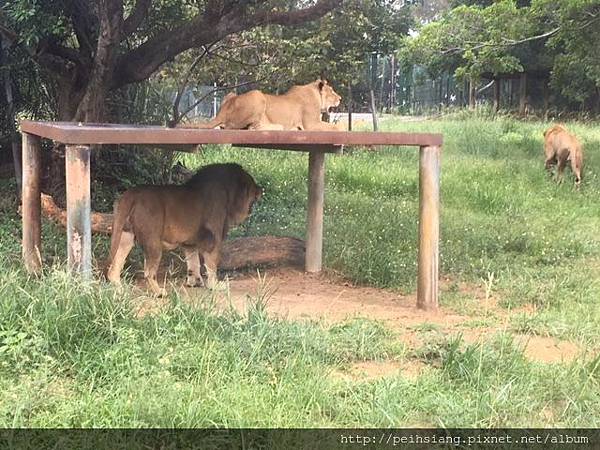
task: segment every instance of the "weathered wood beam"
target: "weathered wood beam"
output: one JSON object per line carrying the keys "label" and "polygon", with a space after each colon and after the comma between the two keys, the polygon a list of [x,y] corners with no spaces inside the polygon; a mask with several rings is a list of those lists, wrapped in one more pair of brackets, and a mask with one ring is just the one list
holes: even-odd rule
{"label": "weathered wood beam", "polygon": [[436,146],[426,146],[420,148],[419,180],[419,246],[418,269],[417,298],[417,307],[422,309],[436,311],[439,304],[439,235],[440,213],[440,158],[441,148]]}
{"label": "weathered wood beam", "polygon": [[67,145],[65,157],[66,169],[66,191],[67,213],[67,260],[69,267],[86,278],[91,278],[92,261],[91,246],[91,223],[90,219],[91,211],[90,182],[90,146],[75,146]]}
{"label": "weathered wood beam", "polygon": [[323,228],[323,218],[325,175],[325,154],[321,152],[309,152],[308,189],[307,222],[306,243],[306,257],[305,270],[308,272],[320,272],[322,268]]}
{"label": "weathered wood beam", "polygon": [[27,271],[31,273],[37,273],[41,271],[42,262],[41,259],[41,209],[40,198],[41,146],[40,137],[26,133],[22,133],[22,183],[22,247],[23,257]]}

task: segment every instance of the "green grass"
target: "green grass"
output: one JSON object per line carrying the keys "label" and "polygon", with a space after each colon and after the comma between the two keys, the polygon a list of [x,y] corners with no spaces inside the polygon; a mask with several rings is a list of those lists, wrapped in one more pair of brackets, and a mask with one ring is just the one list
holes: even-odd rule
{"label": "green grass", "polygon": [[[20,265],[20,222],[9,194],[2,196],[0,233],[0,427],[162,426],[166,427],[245,426],[292,427],[337,426],[600,426],[600,177],[600,131],[592,125],[569,124],[585,143],[586,165],[581,192],[575,192],[569,176],[560,187],[544,175],[541,134],[547,123],[471,117],[419,122],[383,121],[383,128],[401,131],[443,132],[445,141],[442,162],[441,273],[455,283],[484,284],[505,311],[528,306],[527,310],[513,314],[505,330],[478,344],[466,344],[460,336],[426,323],[405,331],[421,335],[424,345],[409,350],[402,342],[402,332],[365,318],[328,326],[321,322],[294,322],[269,318],[264,311],[264,292],[250,296],[248,314],[215,311],[209,295],[186,302],[174,291],[163,309],[140,318],[136,313],[137,289],[118,293],[102,282],[83,285],[64,272],[64,233],[51,224],[44,224],[44,251],[48,264],[42,279],[27,277]],[[415,291],[418,196],[417,153],[413,148],[383,148],[376,152],[355,149],[342,156],[327,156],[324,265],[356,282],[411,293]],[[181,156],[192,167],[219,161],[238,161],[265,187],[265,195],[252,216],[234,235],[288,235],[304,237],[307,157],[301,153],[208,147],[201,154]],[[585,350],[582,356],[569,363],[546,364],[529,361],[513,338],[514,332],[573,340]],[[399,372],[377,380],[338,379],[334,374],[362,360],[423,364],[426,369],[416,378]],[[474,317],[462,330],[497,323],[498,317],[484,312],[479,300],[452,287],[442,295],[442,303]],[[105,257],[106,239],[95,239],[95,257],[99,261]]]}

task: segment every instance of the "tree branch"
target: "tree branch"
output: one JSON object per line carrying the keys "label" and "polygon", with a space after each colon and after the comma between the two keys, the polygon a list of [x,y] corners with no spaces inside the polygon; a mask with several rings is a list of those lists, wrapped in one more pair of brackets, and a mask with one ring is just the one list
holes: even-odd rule
{"label": "tree branch", "polygon": [[[209,52],[208,56],[218,58],[228,62],[231,63],[242,65],[248,67],[256,67],[260,65],[261,65],[262,61],[260,61],[254,64],[245,62],[244,61],[229,57],[221,54],[217,52]],[[226,48],[223,50],[232,50]]]}
{"label": "tree branch", "polygon": [[251,15],[246,17],[247,24],[251,27],[262,25],[273,24],[288,26],[295,26],[315,19],[323,16],[338,6],[342,4],[343,0],[319,0],[316,4],[310,7],[293,11],[284,12],[276,11],[260,11]]}
{"label": "tree branch", "polygon": [[82,64],[83,62],[81,54],[73,48],[65,47],[61,45],[55,41],[50,39],[40,44],[37,51],[38,54],[42,54],[47,53],[52,55],[77,64]]}
{"label": "tree branch", "polygon": [[169,30],[154,37],[135,49],[121,56],[117,64],[117,70],[112,85],[113,89],[134,82],[146,79],[161,65],[187,49],[204,45],[218,41],[231,34],[250,29],[260,25],[277,24],[288,26],[297,25],[321,17],[341,4],[344,0],[318,0],[314,5],[306,8],[287,12],[268,10],[260,10],[252,14],[248,13],[245,7],[248,2],[242,2],[244,6],[238,6],[229,10],[223,9],[219,10],[225,14],[208,22],[206,17],[200,14],[176,30]]}
{"label": "tree branch", "polygon": [[54,74],[54,75],[63,80],[70,80],[72,77],[72,70],[66,65],[64,60],[48,53],[44,53],[37,55],[30,52],[31,58],[38,63],[38,64]]}
{"label": "tree branch", "polygon": [[93,55],[94,47],[93,43],[96,39],[94,35],[98,25],[96,17],[92,13],[92,8],[90,2],[86,0],[73,0],[66,3],[66,11],[70,17],[77,40],[79,44],[79,51],[84,59],[91,60]]}
{"label": "tree branch", "polygon": [[138,0],[135,5],[133,10],[129,16],[125,20],[123,24],[122,39],[130,35],[135,32],[147,15],[152,2],[152,0]]}
{"label": "tree branch", "polygon": [[[75,56],[67,49],[59,46],[55,49],[58,54],[53,54],[47,51],[51,46],[47,44],[42,49],[37,51],[32,48],[27,46],[22,46],[31,59],[57,76],[63,79],[69,79],[71,75],[71,72],[65,63],[65,59],[70,60],[70,58]],[[19,39],[19,34],[2,24],[0,24],[0,34],[9,42],[13,45],[17,43]],[[0,9],[0,17],[2,15]],[[69,58],[65,58],[68,54]]]}
{"label": "tree branch", "polygon": [[549,37],[559,32],[562,28],[559,26],[547,32],[537,35],[518,40],[507,39],[503,39],[503,42],[493,43],[483,43],[475,45],[469,48],[457,47],[445,49],[440,52],[442,55],[458,53],[462,53],[467,50],[478,50],[482,48],[491,47],[506,47],[515,46],[524,43],[542,39]]}
{"label": "tree branch", "polygon": [[216,0],[207,0],[204,12],[204,16],[207,21],[217,20],[223,16],[225,6],[222,1]]}
{"label": "tree branch", "polygon": [[[48,39],[41,42],[37,48],[21,45],[30,58],[44,68],[53,73],[58,77],[65,80],[71,78],[72,72],[70,65],[72,63],[79,63],[80,59],[79,54],[73,49],[62,46],[56,42]],[[19,34],[0,22],[0,34],[9,42],[13,45],[18,43],[19,39]],[[0,19],[4,17],[0,9]]]}
{"label": "tree branch", "polygon": [[480,88],[476,91],[476,95],[478,95],[480,94],[490,87],[494,84],[495,80],[492,79],[489,83],[484,86]]}

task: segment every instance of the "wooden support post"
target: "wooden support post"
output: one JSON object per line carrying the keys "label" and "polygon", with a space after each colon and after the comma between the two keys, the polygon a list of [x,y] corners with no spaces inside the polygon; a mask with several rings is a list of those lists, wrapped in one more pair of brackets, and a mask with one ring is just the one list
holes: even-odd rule
{"label": "wooden support post", "polygon": [[85,278],[91,278],[91,210],[90,187],[90,147],[68,145],[66,149],[66,191],[67,213],[67,259],[69,267],[80,274]]}
{"label": "wooden support post", "polygon": [[38,273],[41,269],[42,264],[41,257],[41,202],[40,198],[41,149],[41,142],[40,137],[26,133],[22,133],[22,228],[22,251],[23,257],[27,271],[31,273]]}
{"label": "wooden support post", "polygon": [[325,153],[313,151],[309,153],[309,169],[308,192],[307,225],[305,270],[308,272],[320,272],[322,268],[323,225],[324,188],[325,170]]}
{"label": "wooden support post", "polygon": [[417,307],[426,310],[436,310],[438,305],[439,255],[440,193],[440,154],[441,148],[436,146],[425,146],[420,148],[419,187],[419,199],[420,203],[419,216],[419,251],[418,270]]}

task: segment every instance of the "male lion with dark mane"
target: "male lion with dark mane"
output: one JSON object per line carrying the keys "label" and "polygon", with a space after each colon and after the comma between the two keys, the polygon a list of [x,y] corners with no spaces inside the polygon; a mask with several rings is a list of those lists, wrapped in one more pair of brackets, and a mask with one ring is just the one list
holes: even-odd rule
{"label": "male lion with dark mane", "polygon": [[320,79],[305,85],[294,86],[282,95],[276,95],[266,94],[258,90],[254,90],[238,95],[231,93],[226,96],[217,115],[211,120],[207,122],[188,125],[183,127],[210,129],[216,128],[231,129],[272,130],[318,130],[325,131],[338,130],[337,125],[321,121],[321,114],[340,104],[341,98],[325,80]]}
{"label": "male lion with dark mane", "polygon": [[544,132],[545,167],[550,173],[553,166],[557,164],[557,170],[556,179],[559,183],[562,182],[564,169],[568,161],[570,161],[571,168],[575,178],[575,185],[578,189],[582,180],[583,158],[583,150],[580,141],[563,126],[558,124],[551,127]]}
{"label": "male lion with dark mane", "polygon": [[170,250],[183,246],[187,267],[187,286],[203,285],[200,269],[199,251],[202,253],[207,275],[207,287],[213,288],[217,281],[217,268],[222,244],[230,228],[240,224],[248,217],[254,204],[262,196],[262,189],[242,167],[236,164],[214,164],[203,167],[188,181],[182,185],[141,186],[130,189],[123,193],[115,207],[113,222],[109,266],[106,278],[113,283],[120,284],[120,275],[127,257],[136,240],[142,247],[144,255],[144,273],[150,288],[158,295],[164,294],[164,290],[159,287],[156,277],[163,250]]}

